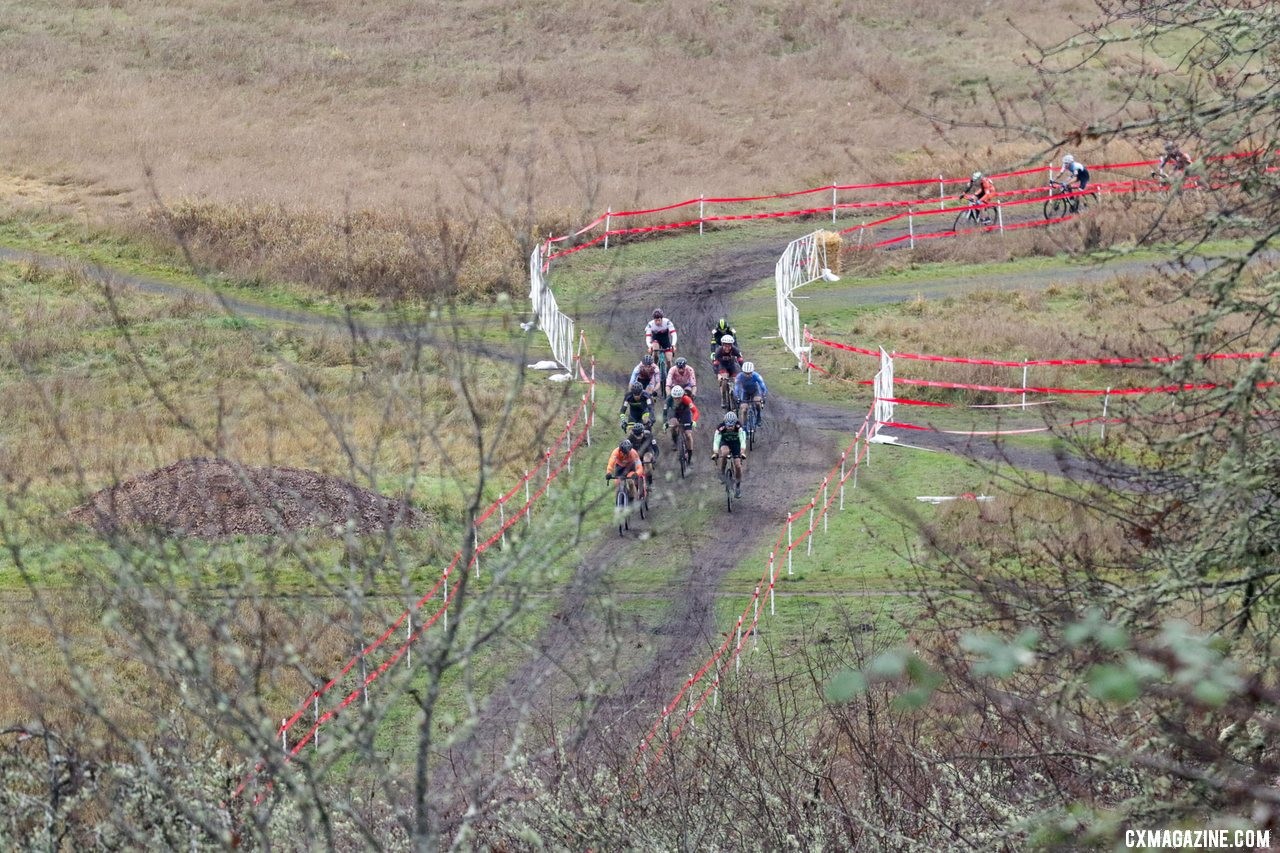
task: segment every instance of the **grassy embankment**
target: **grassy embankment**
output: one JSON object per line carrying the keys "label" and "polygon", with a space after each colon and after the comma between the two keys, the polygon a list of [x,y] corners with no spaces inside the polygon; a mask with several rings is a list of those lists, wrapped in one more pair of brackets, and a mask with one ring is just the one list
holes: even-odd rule
{"label": "grassy embankment", "polygon": [[[148,295],[125,288],[106,289],[80,274],[29,264],[2,264],[0,282],[5,294],[2,376],[4,475],[11,484],[3,511],[5,550],[0,587],[10,604],[2,631],[14,679],[6,720],[44,713],[51,722],[73,707],[58,648],[73,649],[75,660],[106,679],[103,699],[109,704],[138,693],[148,678],[140,666],[118,655],[105,615],[111,603],[95,593],[116,578],[145,578],[152,557],[164,557],[166,571],[152,578],[211,614],[225,612],[249,646],[265,622],[269,634],[297,644],[303,665],[313,673],[329,672],[350,654],[353,626],[347,613],[357,599],[365,599],[364,636],[374,636],[434,580],[465,536],[460,520],[478,469],[467,404],[451,383],[442,352],[414,349],[387,338],[354,341],[338,329],[317,329],[227,314],[199,300]],[[324,472],[390,495],[404,495],[432,520],[424,529],[340,541],[320,531],[291,538],[241,536],[209,541],[137,536],[107,539],[63,517],[92,491],[184,458],[217,454],[252,465],[284,465]],[[568,577],[580,531],[604,528],[610,515],[600,486],[575,499],[577,473],[554,485],[555,500],[538,505],[530,531],[537,540],[560,543],[504,578],[546,596]],[[538,434],[555,435],[576,405],[579,388],[546,384],[538,375],[516,396],[511,416],[523,426],[499,444],[484,496],[487,503],[537,463]],[[488,444],[501,437],[500,413],[515,373],[509,363],[469,357],[462,373]],[[289,707],[311,688],[296,667],[284,667],[266,681],[266,704]],[[511,645],[487,652],[480,667],[496,679],[520,655],[518,641],[537,630],[528,626]],[[483,593],[508,557],[491,551],[475,586]],[[502,341],[518,353],[523,336],[513,319]],[[137,268],[151,275],[157,264],[142,250]],[[487,336],[477,327],[460,332],[463,344]],[[520,525],[512,531],[512,555],[525,533]]]}

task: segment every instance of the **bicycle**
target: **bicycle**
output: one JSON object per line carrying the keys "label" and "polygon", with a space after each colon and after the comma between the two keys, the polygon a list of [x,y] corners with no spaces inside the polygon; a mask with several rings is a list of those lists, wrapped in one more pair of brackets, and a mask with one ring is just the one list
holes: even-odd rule
{"label": "bicycle", "polygon": [[659,383],[659,396],[665,397],[668,392],[666,384],[669,366],[668,353],[674,354],[674,349],[670,350],[664,349],[655,342],[656,351],[655,360],[657,367],[657,372]]}
{"label": "bicycle", "polygon": [[746,416],[744,420],[744,429],[747,439],[747,448],[750,452],[754,450],[754,438],[756,431],[761,425],[762,420],[763,400],[753,400],[748,406],[746,412]]}
{"label": "bicycle", "polygon": [[[740,486],[739,482],[735,479],[735,457],[730,456],[723,459],[717,458],[717,464],[720,465],[719,475],[725,490],[727,512],[732,513],[733,500]],[[737,457],[739,464],[742,457]]]}
{"label": "bicycle", "polygon": [[952,228],[953,232],[959,231],[962,225],[969,220],[979,227],[991,224],[994,219],[989,215],[994,206],[975,199],[969,199],[967,208],[960,211],[956,218]]}
{"label": "bicycle", "polygon": [[624,535],[624,531],[628,531],[631,512],[631,503],[640,501],[639,513],[642,520],[648,507],[647,488],[642,497],[631,493],[639,487],[636,482],[638,478],[637,474],[632,473],[622,477],[607,475],[606,480],[617,480],[615,499],[615,515],[618,520],[618,528],[620,536]]}
{"label": "bicycle", "polygon": [[730,376],[728,372],[724,371],[719,374],[719,381],[720,385],[722,406],[725,411],[732,411],[736,410],[737,402],[733,387],[734,377]]}
{"label": "bicycle", "polygon": [[1056,219],[1069,214],[1073,215],[1079,213],[1083,198],[1087,196],[1092,198],[1095,204],[1098,198],[1096,190],[1086,191],[1084,196],[1070,194],[1074,191],[1064,182],[1050,180],[1049,185],[1050,194],[1044,203],[1043,213],[1046,220]]}
{"label": "bicycle", "polygon": [[681,478],[684,479],[687,472],[692,468],[692,450],[691,427],[681,423],[678,442],[677,454],[680,466]]}

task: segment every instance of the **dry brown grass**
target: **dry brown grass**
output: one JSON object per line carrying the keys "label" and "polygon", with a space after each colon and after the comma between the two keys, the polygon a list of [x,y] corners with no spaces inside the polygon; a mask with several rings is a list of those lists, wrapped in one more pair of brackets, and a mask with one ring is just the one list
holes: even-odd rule
{"label": "dry brown grass", "polygon": [[[74,197],[118,211],[150,206],[143,169],[150,167],[161,196],[227,203],[263,201],[319,211],[456,209],[471,203],[504,209],[523,203],[523,186],[514,198],[484,188],[523,183],[522,163],[542,214],[652,203],[705,194],[749,194],[838,181],[870,180],[936,171],[967,172],[976,156],[989,168],[1010,164],[1027,152],[972,130],[941,137],[928,119],[903,112],[895,98],[923,108],[977,115],[989,80],[1008,106],[1029,105],[1033,79],[1020,64],[1026,45],[1014,27],[1048,41],[1072,32],[1068,14],[1087,19],[1094,10],[1083,0],[1058,0],[1047,7],[1003,0],[824,3],[817,0],[693,6],[675,0],[521,5],[482,0],[363,6],[328,0],[265,4],[228,0],[192,0],[163,4],[119,0],[105,4],[8,3],[0,65],[0,98],[9,106],[0,162],[13,171],[77,190]],[[1079,75],[1076,124],[1106,104],[1108,70],[1090,67]]]}

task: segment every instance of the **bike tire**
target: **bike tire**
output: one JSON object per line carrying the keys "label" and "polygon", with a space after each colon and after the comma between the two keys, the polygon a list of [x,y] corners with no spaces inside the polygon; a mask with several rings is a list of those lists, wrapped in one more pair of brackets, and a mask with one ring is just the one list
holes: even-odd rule
{"label": "bike tire", "polygon": [[1066,207],[1065,202],[1061,197],[1054,196],[1045,201],[1043,210],[1045,220],[1051,220],[1060,217],[1066,212]]}
{"label": "bike tire", "polygon": [[970,209],[964,209],[957,216],[952,227],[952,232],[958,232],[963,222],[970,217],[971,212]]}
{"label": "bike tire", "polygon": [[627,498],[625,486],[617,491],[615,501],[615,510],[619,515],[619,520],[618,529],[620,537],[624,535],[624,532],[629,526],[627,518]]}
{"label": "bike tire", "polygon": [[726,472],[724,476],[724,482],[726,497],[727,512],[732,513],[733,508],[732,504],[733,500],[733,482],[732,465],[726,465]]}
{"label": "bike tire", "polygon": [[657,362],[658,368],[659,388],[660,396],[665,397],[667,393],[666,384],[667,368],[668,370],[666,351],[659,348]]}

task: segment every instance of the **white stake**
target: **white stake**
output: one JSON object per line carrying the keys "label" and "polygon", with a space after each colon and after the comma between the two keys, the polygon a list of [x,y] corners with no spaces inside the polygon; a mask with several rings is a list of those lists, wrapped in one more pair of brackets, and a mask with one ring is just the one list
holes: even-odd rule
{"label": "white stake", "polygon": [[286,727],[288,720],[282,717],[281,724],[281,730],[282,750],[286,755],[288,752],[287,739],[287,731]]}
{"label": "white stake", "polygon": [[912,210],[909,206],[908,211],[909,235],[909,247],[914,250],[914,239],[913,216]]}
{"label": "white stake", "polygon": [[939,173],[939,210],[945,209],[944,194],[944,182],[943,175]]}
{"label": "white stake", "polygon": [[443,621],[443,625],[446,630],[448,629],[449,607],[449,597],[448,574],[446,573],[444,577],[444,600]]}
{"label": "white stake", "polygon": [[411,647],[413,628],[413,618],[411,612],[407,620],[406,633],[406,668],[411,669],[411,659],[412,647]]}
{"label": "white stake", "polygon": [[611,207],[608,207],[606,215],[605,228],[604,243],[603,247],[607,250],[609,246],[609,237],[611,214]]}
{"label": "white stake", "polygon": [[810,512],[810,520],[808,529],[807,546],[807,557],[812,555],[813,538],[815,517],[815,507],[811,505]]}
{"label": "white stake", "polygon": [[705,192],[700,196],[699,211],[699,233],[701,236],[704,232],[705,206]]}
{"label": "white stake", "polygon": [[319,746],[319,737],[320,739],[319,726],[318,693],[313,696],[313,716],[315,723],[315,728],[313,736],[313,749],[318,752]]}
{"label": "white stake", "polygon": [[1104,396],[1104,401],[1102,413],[1102,419],[1100,431],[1100,439],[1105,439],[1105,432],[1107,420],[1109,397],[1111,388],[1108,387]]}
{"label": "white stake", "polygon": [[776,575],[775,554],[771,552],[769,560],[769,565],[770,583],[769,587],[770,603],[770,612],[771,616],[776,615],[775,598]]}
{"label": "white stake", "polygon": [[474,573],[477,580],[480,576],[480,562],[479,558],[480,554],[478,538],[478,529],[473,526]]}
{"label": "white stake", "polygon": [[788,519],[788,546],[787,551],[788,573],[789,577],[793,574],[792,563],[792,542],[794,541],[792,533],[792,523],[791,519]]}
{"label": "white stake", "polygon": [[1021,407],[1023,411],[1025,411],[1026,405],[1026,394],[1027,382],[1028,366],[1024,365],[1022,381],[1022,388]]}
{"label": "white stake", "polygon": [[833,183],[832,188],[832,223],[835,224],[837,215],[837,185]]}
{"label": "white stake", "polygon": [[824,533],[828,531],[828,514],[827,510],[828,506],[828,482],[826,478],[824,478],[823,485],[823,496],[824,512],[822,517],[824,524]]}
{"label": "white stake", "polygon": [[526,500],[525,503],[525,516],[527,529],[531,524],[531,518],[532,506],[530,502],[530,490],[529,479],[531,473],[527,469],[524,480]]}
{"label": "white stake", "polygon": [[499,503],[500,526],[501,532],[501,546],[504,550],[507,546],[505,518],[505,502]]}

